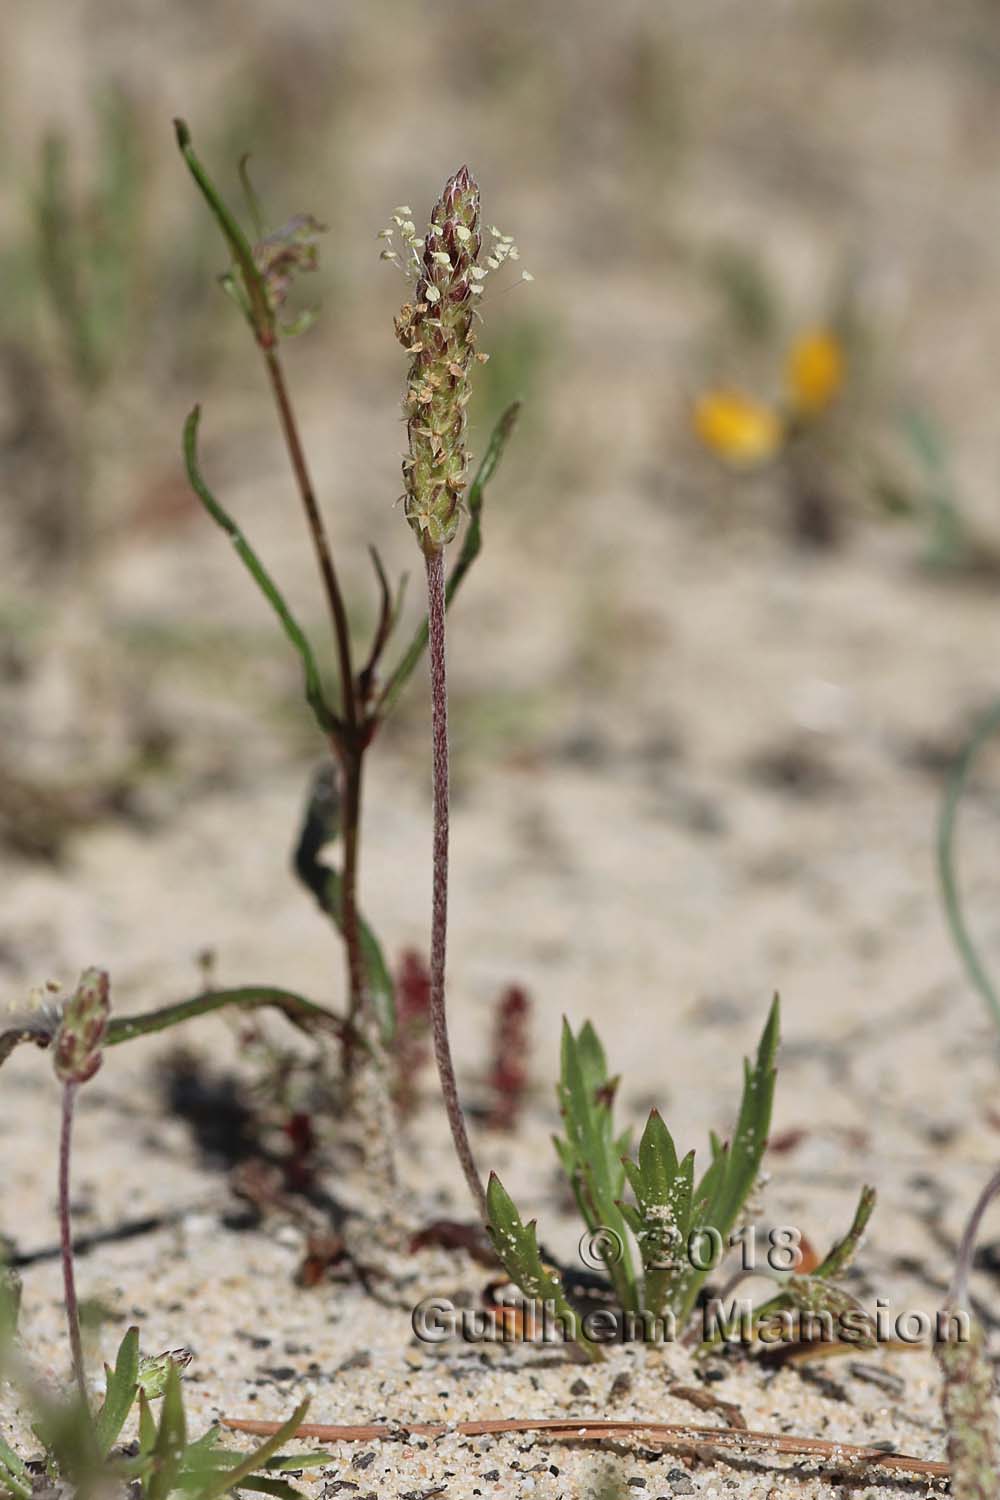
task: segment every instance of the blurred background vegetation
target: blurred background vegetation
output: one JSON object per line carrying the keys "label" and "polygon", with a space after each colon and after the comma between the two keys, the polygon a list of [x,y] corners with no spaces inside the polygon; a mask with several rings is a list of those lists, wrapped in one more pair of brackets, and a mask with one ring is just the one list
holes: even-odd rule
{"label": "blurred background vegetation", "polygon": [[[302,300],[320,305],[318,325],[288,349],[289,372],[359,630],[369,627],[375,605],[364,547],[375,540],[396,574],[413,562],[398,512],[402,360],[391,329],[404,284],[378,260],[377,233],[398,202],[424,216],[447,174],[466,159],[481,181],[486,219],[516,236],[535,284],[490,290],[480,344],[490,352],[473,410],[474,445],[512,395],[526,398],[524,422],[490,498],[486,552],[462,606],[466,644],[455,652],[458,775],[477,747],[529,756],[556,742],[584,761],[603,753],[588,724],[645,715],[652,744],[671,736],[663,711],[680,571],[697,610],[693,578],[734,574],[766,595],[778,571],[831,570],[869,590],[872,563],[927,589],[990,589],[999,541],[995,350],[1000,346],[1000,206],[995,145],[1000,107],[1000,22],[989,0],[822,0],[589,5],[563,0],[402,0],[176,3],[41,0],[5,14],[0,66],[0,547],[0,836],[10,857],[57,859],[73,829],[107,817],[152,824],[202,788],[311,760],[316,748],[282,639],[185,488],[178,446],[184,414],[201,401],[206,466],[318,634],[323,611],[261,374],[240,319],[219,291],[222,246],[175,153],[171,116],[185,116],[203,157],[235,205],[244,152],[270,228],[305,210],[329,227]],[[822,411],[751,458],[697,426],[697,402],[720,392],[781,412],[791,349],[811,331],[835,341],[843,371]],[[419,702],[386,732],[403,754],[421,744]]]}

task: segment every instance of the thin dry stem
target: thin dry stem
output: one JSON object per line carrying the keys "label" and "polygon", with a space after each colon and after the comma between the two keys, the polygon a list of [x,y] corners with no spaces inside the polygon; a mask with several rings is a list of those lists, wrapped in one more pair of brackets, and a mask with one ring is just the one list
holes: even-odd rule
{"label": "thin dry stem", "polygon": [[[637,1436],[645,1443],[656,1442],[665,1448],[686,1449],[708,1445],[729,1450],[764,1449],[776,1454],[825,1459],[847,1466],[866,1465],[925,1476],[947,1478],[950,1472],[948,1464],[865,1446],[803,1436],[694,1425],[635,1420],[606,1420],[524,1419],[516,1418],[445,1423],[407,1423],[340,1426],[308,1423],[297,1428],[295,1438],[329,1443],[399,1439],[401,1433],[430,1437],[449,1435],[474,1436],[538,1432],[554,1441],[590,1441]],[[270,1435],[280,1429],[278,1422],[224,1417],[219,1419],[226,1428],[260,1436]]]}
{"label": "thin dry stem", "polygon": [[432,712],[433,833],[433,881],[430,968],[430,1009],[434,1052],[455,1149],[471,1193],[484,1224],[488,1219],[485,1191],[475,1163],[458,1094],[448,1033],[445,994],[449,849],[449,762],[446,657],[446,600],[442,549],[434,548],[425,552],[428,593],[429,652]]}
{"label": "thin dry stem", "polygon": [[265,360],[290,460],[307,518],[331,613],[337,649],[343,701],[342,708],[347,725],[352,732],[356,727],[357,715],[351,660],[350,637],[345,608],[325,527],[308,470],[295,416],[288,393],[281,364],[275,348],[264,348]]}

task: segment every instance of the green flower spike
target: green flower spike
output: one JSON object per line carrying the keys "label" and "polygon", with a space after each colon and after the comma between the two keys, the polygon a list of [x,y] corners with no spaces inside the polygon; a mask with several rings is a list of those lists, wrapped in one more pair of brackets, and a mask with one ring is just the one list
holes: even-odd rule
{"label": "green flower spike", "polygon": [[[413,302],[406,302],[395,322],[397,336],[411,358],[404,402],[410,450],[403,462],[405,514],[425,552],[435,552],[453,540],[458,528],[468,463],[465,438],[470,369],[475,355],[474,308],[486,271],[478,265],[482,244],[478,186],[465,165],[448,182],[432,214],[425,240],[416,239],[414,223],[398,210],[393,220],[405,247],[407,262],[402,269],[417,276]],[[390,229],[383,234],[390,244],[382,255],[399,264]]]}

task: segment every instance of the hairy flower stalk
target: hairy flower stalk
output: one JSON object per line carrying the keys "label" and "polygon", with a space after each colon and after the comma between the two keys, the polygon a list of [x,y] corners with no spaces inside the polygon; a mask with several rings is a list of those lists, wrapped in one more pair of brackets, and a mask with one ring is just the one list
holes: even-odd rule
{"label": "hairy flower stalk", "polygon": [[458,1093],[448,1034],[445,995],[449,838],[449,773],[445,639],[446,606],[443,552],[458,531],[467,476],[466,417],[472,364],[476,358],[474,329],[475,305],[488,269],[496,269],[506,258],[518,258],[513,242],[493,230],[497,247],[481,267],[482,237],[478,186],[464,165],[448,182],[433,212],[425,239],[419,240],[407,208],[398,209],[393,220],[404,246],[405,264],[393,244],[394,229],[383,232],[389,246],[382,253],[415,279],[413,299],[405,304],[396,320],[397,336],[411,358],[404,401],[409,445],[403,464],[405,514],[425,556],[428,592],[429,655],[432,705],[433,859],[430,1014],[435,1057],[456,1152],[480,1216],[487,1218],[485,1191],[474,1160]]}
{"label": "hairy flower stalk", "polygon": [[67,1004],[53,1042],[54,1064],[57,1077],[63,1085],[58,1184],[61,1253],[65,1302],[74,1374],[84,1406],[88,1402],[75,1282],[71,1225],[70,1194],[71,1139],[76,1094],[79,1086],[93,1077],[101,1065],[103,1045],[110,1015],[109,976],[105,971],[92,968],[84,971],[74,994]]}

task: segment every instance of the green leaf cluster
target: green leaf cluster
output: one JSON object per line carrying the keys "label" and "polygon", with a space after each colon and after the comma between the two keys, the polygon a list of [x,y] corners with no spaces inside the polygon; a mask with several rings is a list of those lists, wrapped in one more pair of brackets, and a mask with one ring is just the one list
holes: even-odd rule
{"label": "green leaf cluster", "polygon": [[[287,1455],[278,1452],[294,1436],[305,1417],[309,1403],[303,1401],[280,1430],[247,1455],[222,1446],[217,1426],[189,1442],[179,1362],[168,1354],[151,1361],[140,1356],[138,1327],[130,1327],[122,1340],[113,1368],[105,1365],[106,1387],[104,1399],[93,1414],[78,1399],[64,1404],[42,1391],[7,1345],[2,1373],[18,1387],[34,1418],[33,1429],[43,1448],[49,1476],[71,1482],[79,1493],[102,1493],[114,1484],[132,1483],[142,1500],[167,1500],[184,1495],[189,1500],[218,1500],[236,1490],[251,1490],[294,1500],[302,1494],[281,1475],[323,1463],[329,1458],[321,1452]],[[31,1500],[33,1475],[22,1458],[0,1437],[0,1493],[18,1500]],[[138,1450],[132,1457],[115,1451],[125,1424],[138,1404]],[[158,1416],[153,1411],[153,1389],[163,1397]]]}
{"label": "green leaf cluster", "polygon": [[[688,1325],[707,1277],[725,1252],[759,1181],[772,1113],[780,1019],[779,1001],[775,996],[754,1059],[745,1061],[741,1104],[731,1139],[710,1135],[710,1162],[700,1178],[696,1175],[694,1150],[680,1157],[667,1125],[656,1108],[650,1114],[633,1158],[629,1153],[629,1131],[618,1132],[612,1114],[618,1079],[610,1075],[604,1050],[592,1025],[586,1023],[577,1033],[564,1021],[558,1099],[565,1133],[555,1138],[556,1149],[587,1231],[583,1242],[602,1260],[621,1313],[658,1318],[668,1314],[679,1332]],[[512,1200],[494,1175],[487,1194],[490,1233],[504,1268],[526,1297],[548,1299],[558,1306],[570,1306],[561,1276],[540,1254],[534,1221],[525,1226]],[[847,1293],[832,1284],[852,1258],[874,1205],[874,1192],[866,1187],[850,1230],[812,1274],[784,1277],[780,1294],[758,1310],[761,1318],[787,1308],[862,1312]],[[601,1347],[586,1343],[588,1357],[601,1358]],[[641,1264],[641,1276],[635,1269],[635,1249]]]}

